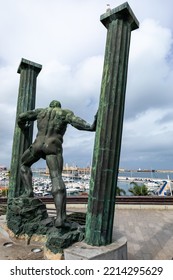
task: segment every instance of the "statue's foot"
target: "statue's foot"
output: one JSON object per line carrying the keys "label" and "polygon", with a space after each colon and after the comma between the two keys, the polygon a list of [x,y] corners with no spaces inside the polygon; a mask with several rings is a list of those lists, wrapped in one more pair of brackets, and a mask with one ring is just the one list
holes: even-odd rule
{"label": "statue's foot", "polygon": [[71,226],[70,222],[69,222],[66,220],[58,219],[58,217],[55,221],[55,227],[58,228],[70,228]]}

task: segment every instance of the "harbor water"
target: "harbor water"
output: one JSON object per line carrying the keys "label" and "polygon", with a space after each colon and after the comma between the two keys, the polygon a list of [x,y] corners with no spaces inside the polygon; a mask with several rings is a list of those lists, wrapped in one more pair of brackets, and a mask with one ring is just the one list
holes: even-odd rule
{"label": "harbor water", "polygon": [[[129,192],[129,188],[133,187],[132,182],[136,182],[139,185],[150,185],[159,183],[157,182],[163,183],[163,181],[167,181],[169,180],[173,185],[173,172],[156,172],[158,171],[152,172],[139,172],[127,171],[125,172],[119,172],[117,186],[121,189],[125,191],[125,195],[131,195],[133,194]],[[67,189],[67,195],[77,195],[77,189],[79,190],[80,188],[80,195],[82,192],[87,193],[89,192],[89,185],[90,175],[85,176],[83,177],[75,176],[72,174],[68,174],[70,175],[67,175],[63,178]],[[34,171],[33,172],[33,186],[37,184],[38,187],[36,187],[38,193],[43,191],[44,192],[51,192],[51,181],[49,176],[42,172]],[[9,177],[0,176],[0,184],[1,188],[7,187],[8,189],[8,181]],[[76,191],[73,193],[74,188]],[[120,194],[123,195],[123,193]]]}
{"label": "harbor water", "polygon": [[173,172],[152,172],[135,172],[129,171],[127,172],[120,172],[118,176],[118,181],[117,186],[122,189],[126,192],[126,195],[133,195],[129,192],[129,188],[133,187],[132,186],[131,182],[135,181],[137,184],[141,185],[146,183],[147,182],[152,182],[165,181],[169,179],[169,180],[173,181]]}
{"label": "harbor water", "polygon": [[[173,172],[134,172],[131,171],[127,172],[119,172],[117,186],[125,191],[125,195],[131,195],[133,194],[129,192],[129,188],[133,187],[132,183],[133,181],[140,185],[158,182],[159,181],[173,180]],[[72,175],[69,175],[72,181],[71,186],[75,188],[76,184],[77,183],[87,186],[87,188],[85,188],[84,192],[88,193],[89,191],[89,176],[88,178],[84,180],[80,178],[76,177],[71,174]],[[36,172],[34,175],[35,176],[39,176]],[[66,187],[68,185],[65,180]],[[47,177],[48,176],[42,175],[43,177]],[[73,195],[72,192],[71,195]],[[123,195],[123,193],[120,194]]]}

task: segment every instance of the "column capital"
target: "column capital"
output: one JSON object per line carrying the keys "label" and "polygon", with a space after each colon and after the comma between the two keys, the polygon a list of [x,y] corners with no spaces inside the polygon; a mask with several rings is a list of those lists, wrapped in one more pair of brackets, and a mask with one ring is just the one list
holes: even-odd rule
{"label": "column capital", "polygon": [[28,60],[23,58],[22,58],[19,66],[17,72],[18,73],[20,74],[21,72],[21,70],[29,68],[31,68],[37,72],[37,76],[38,75],[42,68],[42,65]]}
{"label": "column capital", "polygon": [[100,20],[107,29],[109,25],[112,21],[119,19],[123,19],[129,22],[131,26],[131,31],[136,29],[139,27],[139,23],[133,12],[128,3],[129,2],[126,2],[107,12],[100,16]]}

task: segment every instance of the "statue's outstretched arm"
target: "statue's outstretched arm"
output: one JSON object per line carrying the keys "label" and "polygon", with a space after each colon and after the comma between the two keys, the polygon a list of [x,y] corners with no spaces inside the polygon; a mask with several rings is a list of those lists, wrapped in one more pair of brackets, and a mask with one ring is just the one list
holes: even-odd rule
{"label": "statue's outstretched arm", "polygon": [[32,110],[19,114],[17,121],[20,128],[23,129],[28,127],[29,125],[30,127],[29,122],[30,121],[35,121],[37,118],[38,114],[40,111],[40,109],[35,109],[37,110]]}
{"label": "statue's outstretched arm", "polygon": [[92,125],[88,123],[84,120],[81,118],[77,116],[75,116],[72,112],[66,115],[68,116],[66,118],[68,123],[72,124],[71,125],[79,130],[94,131],[96,130],[97,114],[95,115],[93,124]]}

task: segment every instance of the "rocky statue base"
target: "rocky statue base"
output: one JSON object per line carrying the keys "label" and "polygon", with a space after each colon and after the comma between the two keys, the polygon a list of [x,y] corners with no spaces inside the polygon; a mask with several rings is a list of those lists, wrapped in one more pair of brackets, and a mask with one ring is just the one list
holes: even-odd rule
{"label": "rocky statue base", "polygon": [[16,235],[26,234],[30,237],[35,233],[44,235],[47,231],[50,226],[53,226],[53,222],[48,216],[47,212],[46,207],[42,202],[40,199],[34,198],[26,198],[18,197],[20,198],[16,198],[10,199],[8,200],[7,219],[7,225],[10,230]]}
{"label": "rocky statue base", "polygon": [[82,241],[84,237],[84,227],[80,226],[77,222],[69,222],[69,226],[65,228],[56,228],[54,225],[54,218],[49,218],[47,212],[45,204],[43,204],[41,200],[37,198],[27,198],[19,197],[17,198],[13,198],[8,200],[7,220],[7,226],[15,235],[17,237],[24,235],[28,237],[28,243],[34,234],[35,235],[46,236],[46,242],[45,247],[53,253],[53,254],[62,253],[64,249],[70,246],[76,242]]}

